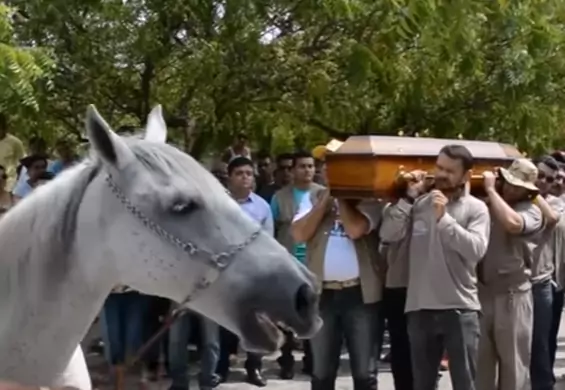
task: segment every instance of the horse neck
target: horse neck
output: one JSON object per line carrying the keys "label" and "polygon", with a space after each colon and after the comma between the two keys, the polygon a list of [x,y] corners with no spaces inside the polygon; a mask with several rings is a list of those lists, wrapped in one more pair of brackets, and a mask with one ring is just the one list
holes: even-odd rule
{"label": "horse neck", "polygon": [[[60,372],[66,367],[74,351],[97,314],[111,288],[111,279],[105,280],[110,271],[100,264],[100,248],[94,252],[89,246],[90,256],[86,256],[84,251],[76,241],[63,250],[55,249],[52,241],[58,237],[46,232],[51,221],[40,219],[45,215],[49,216],[49,211],[42,209],[43,214],[35,217],[34,234],[30,235],[30,216],[35,216],[37,205],[31,200],[25,201],[0,221],[0,247],[7,248],[0,263],[0,315],[0,361],[9,363],[0,365],[0,378],[30,382],[50,383],[53,373]],[[38,204],[41,196],[53,196],[42,188],[35,198]],[[10,245],[8,235],[19,238],[19,242]],[[65,202],[65,193],[60,193],[63,199],[53,200]],[[92,261],[97,254],[99,261]]]}

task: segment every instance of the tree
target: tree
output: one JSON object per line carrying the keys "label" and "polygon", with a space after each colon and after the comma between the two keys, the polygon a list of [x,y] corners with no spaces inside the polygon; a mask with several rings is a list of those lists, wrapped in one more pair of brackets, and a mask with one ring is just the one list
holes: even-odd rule
{"label": "tree", "polygon": [[44,49],[18,46],[14,38],[13,24],[17,17],[13,9],[0,2],[0,112],[10,115],[15,118],[39,111],[38,94],[49,89],[50,85],[48,78],[53,64],[48,52]]}
{"label": "tree", "polygon": [[308,145],[335,137],[359,133],[422,135],[490,139],[515,143],[532,153],[560,140],[564,116],[565,66],[563,19],[565,4],[559,0],[509,2],[505,1],[371,0],[133,0],[11,0],[30,21],[16,27],[20,44],[50,47],[58,61],[53,90],[39,101],[44,116],[73,132],[82,132],[82,118],[86,105],[94,102],[113,124],[142,124],[153,103],[162,103],[176,142],[186,145],[195,155],[227,145],[236,131],[247,130],[260,147],[280,150],[298,143]]}

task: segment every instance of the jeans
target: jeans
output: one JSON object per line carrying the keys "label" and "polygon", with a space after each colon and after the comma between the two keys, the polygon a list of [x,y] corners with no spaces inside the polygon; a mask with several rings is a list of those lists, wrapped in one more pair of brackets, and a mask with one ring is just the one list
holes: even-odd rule
{"label": "jeans", "polygon": [[[147,305],[148,305],[144,321],[145,325],[145,343],[156,334],[160,330],[163,325],[163,319],[167,316],[171,306],[171,302],[167,299],[155,296],[147,296]],[[159,362],[161,350],[163,350],[165,358],[165,366],[168,373],[168,332],[166,332],[161,339],[152,344],[143,356],[143,360],[147,368],[150,372],[157,373],[159,366]]]}
{"label": "jeans", "polygon": [[146,309],[146,301],[144,296],[136,292],[126,292],[124,293],[111,293],[106,300],[100,318],[103,329],[102,335],[105,345],[105,354],[106,358],[111,365],[120,365],[124,364],[128,353],[134,355],[142,346],[144,337],[143,320]]}
{"label": "jeans", "polygon": [[449,367],[453,390],[476,390],[475,379],[480,332],[478,312],[469,310],[421,310],[408,313],[408,331],[410,342],[412,361],[412,368],[414,380],[413,386],[415,390],[436,390],[440,363],[445,350],[449,359]]}
{"label": "jeans", "polygon": [[[552,324],[551,328],[549,344],[550,356],[551,368],[552,366],[552,373],[555,362],[558,342],[558,335],[564,303],[564,291],[561,289],[557,289],[557,286],[552,285],[553,294],[552,317]],[[555,384],[555,377],[552,378]]]}
{"label": "jeans", "polygon": [[552,390],[554,385],[553,370],[551,362],[550,339],[552,323],[553,305],[553,294],[551,280],[534,284],[532,287],[533,301],[533,327],[530,371],[532,386],[532,390]]}
{"label": "jeans", "polygon": [[[170,389],[179,390],[187,390],[189,387],[189,378],[187,370],[188,360],[188,344],[191,330],[190,325],[191,319],[190,314],[185,314],[176,320],[171,327],[169,331],[169,359],[170,377],[172,381]],[[215,372],[220,351],[219,338],[219,326],[214,322],[203,317],[199,317],[201,321],[201,370],[199,379],[200,389],[212,389],[215,378]]]}
{"label": "jeans", "polygon": [[324,322],[323,327],[311,340],[313,363],[312,390],[334,390],[337,373],[339,368],[342,342],[344,338],[349,354],[354,390],[376,390],[375,369],[375,352],[380,304],[364,304],[360,285],[340,290],[323,289],[320,300],[320,315]]}
{"label": "jeans", "polygon": [[404,311],[406,299],[407,288],[386,288],[384,291],[383,310],[387,321],[390,338],[390,364],[394,382],[394,386],[396,390],[413,390],[413,378],[411,360],[410,344],[407,327],[407,318]]}

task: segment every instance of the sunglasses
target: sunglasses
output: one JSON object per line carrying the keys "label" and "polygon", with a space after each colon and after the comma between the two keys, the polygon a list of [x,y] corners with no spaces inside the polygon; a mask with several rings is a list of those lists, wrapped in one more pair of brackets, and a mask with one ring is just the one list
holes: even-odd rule
{"label": "sunglasses", "polygon": [[551,184],[555,182],[556,178],[555,176],[549,176],[542,172],[539,172],[538,177],[539,180],[542,180],[549,184]]}

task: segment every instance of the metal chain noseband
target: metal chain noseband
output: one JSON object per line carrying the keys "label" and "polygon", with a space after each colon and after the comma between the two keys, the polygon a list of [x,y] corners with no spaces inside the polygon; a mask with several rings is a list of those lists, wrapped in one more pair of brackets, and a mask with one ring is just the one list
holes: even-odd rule
{"label": "metal chain noseband", "polygon": [[154,222],[129,200],[113,180],[108,173],[106,177],[106,182],[113,193],[132,215],[136,217],[145,227],[160,237],[166,240],[189,255],[197,258],[207,263],[211,268],[197,284],[195,288],[180,305],[182,306],[192,300],[197,292],[201,291],[207,288],[218,278],[220,273],[228,266],[236,255],[254,241],[261,234],[261,228],[255,231],[245,240],[241,243],[233,246],[224,252],[214,253],[200,248],[192,242],[184,241],[180,239]]}

